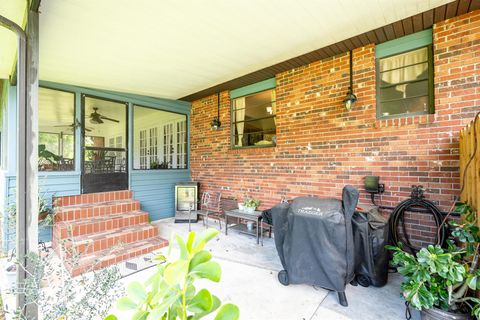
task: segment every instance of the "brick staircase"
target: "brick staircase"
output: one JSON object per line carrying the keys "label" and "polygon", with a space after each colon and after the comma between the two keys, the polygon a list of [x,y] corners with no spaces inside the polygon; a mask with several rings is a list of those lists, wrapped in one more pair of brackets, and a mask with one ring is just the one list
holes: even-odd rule
{"label": "brick staircase", "polygon": [[65,265],[72,275],[76,276],[84,272],[102,268],[134,257],[143,255],[166,246],[169,242],[158,237],[158,228],[150,224],[148,220],[148,213],[140,210],[140,203],[136,200],[132,200],[132,191],[116,191],[54,198],[55,219],[52,244],[54,249],[64,261]]}

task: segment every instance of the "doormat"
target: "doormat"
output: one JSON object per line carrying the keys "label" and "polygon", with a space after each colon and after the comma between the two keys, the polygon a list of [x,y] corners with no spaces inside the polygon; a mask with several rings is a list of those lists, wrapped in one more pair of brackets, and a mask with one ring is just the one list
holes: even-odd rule
{"label": "doormat", "polygon": [[122,279],[128,276],[139,272],[156,266],[156,265],[165,263],[166,262],[153,259],[161,253],[155,251],[142,256],[141,256],[122,262],[118,266],[119,270]]}

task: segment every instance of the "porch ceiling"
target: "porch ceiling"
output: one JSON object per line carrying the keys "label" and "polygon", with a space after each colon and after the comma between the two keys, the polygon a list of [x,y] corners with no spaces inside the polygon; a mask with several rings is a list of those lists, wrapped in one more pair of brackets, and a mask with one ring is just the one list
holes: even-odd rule
{"label": "porch ceiling", "polygon": [[447,3],[453,0],[343,0],[333,1],[306,0],[302,1],[284,0],[275,1],[259,0],[226,1],[222,0],[197,1],[177,0],[140,0],[136,1],[120,0],[43,0],[40,9],[40,78],[44,80],[159,97],[177,99],[252,72],[340,41]]}

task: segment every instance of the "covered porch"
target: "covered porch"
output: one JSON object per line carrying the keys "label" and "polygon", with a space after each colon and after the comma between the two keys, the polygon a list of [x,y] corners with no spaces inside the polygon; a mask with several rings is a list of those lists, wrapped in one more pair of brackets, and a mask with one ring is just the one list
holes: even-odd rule
{"label": "covered porch", "polygon": [[[460,158],[460,132],[469,122],[475,126],[480,103],[478,90],[480,2],[468,0],[396,1],[278,2],[184,2],[55,0],[51,1],[10,1],[0,4],[0,40],[6,59],[0,59],[0,203],[3,251],[16,247],[20,260],[30,251],[37,251],[38,240],[51,244],[59,257],[84,257],[79,269],[66,267],[75,276],[88,270],[92,261],[99,262],[99,273],[108,265],[133,266],[149,251],[162,254],[172,231],[186,237],[188,224],[171,224],[176,211],[175,183],[198,182],[198,195],[220,194],[219,220],[226,222],[224,212],[239,204],[255,204],[258,213],[288,200],[304,197],[340,199],[346,184],[359,192],[358,209],[373,205],[386,220],[417,189],[435,208],[436,217],[418,207],[405,215],[402,234],[415,249],[445,243],[439,232],[442,217],[450,218],[452,205],[460,199],[478,210],[478,201],[463,192],[465,181],[478,173],[460,176],[470,165]],[[247,319],[334,318],[342,319],[399,318],[405,310],[399,287],[402,278],[395,274],[384,288],[347,287],[351,306],[342,310],[327,290],[307,285],[280,287],[276,280],[280,266],[273,240],[267,238],[265,247],[252,245],[244,235],[218,235],[211,247],[225,268],[226,288],[219,291],[224,301],[237,300]],[[37,204],[46,204],[54,224],[39,229]],[[153,269],[146,269],[125,278],[144,279]],[[197,197],[189,209],[202,208],[202,197]],[[270,308],[267,293],[272,286],[274,306]],[[20,270],[18,282],[23,283],[29,272]],[[372,177],[377,183],[372,190],[365,182]],[[475,194],[478,181],[466,185]],[[295,296],[288,305],[280,305],[291,294]],[[37,312],[36,307],[28,306],[23,312]],[[193,224],[195,231],[203,230],[202,224]],[[263,306],[251,306],[253,297]],[[20,306],[25,304],[25,296],[19,295]],[[477,151],[467,150],[472,159]],[[118,245],[129,251],[116,251]],[[251,287],[257,294],[248,296]]]}

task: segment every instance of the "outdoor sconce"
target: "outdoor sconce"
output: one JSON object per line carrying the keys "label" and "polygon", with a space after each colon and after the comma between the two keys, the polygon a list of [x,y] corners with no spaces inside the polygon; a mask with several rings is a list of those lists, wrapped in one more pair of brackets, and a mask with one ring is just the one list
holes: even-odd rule
{"label": "outdoor sconce", "polygon": [[385,185],[379,183],[379,176],[366,176],[365,175],[364,180],[365,191],[371,194],[371,199],[373,204],[376,205],[374,199],[374,195],[379,193],[383,193],[385,189]]}
{"label": "outdoor sconce", "polygon": [[349,65],[350,71],[349,69],[350,77],[350,84],[346,97],[343,102],[347,110],[350,111],[357,99],[356,95],[353,92],[353,67],[352,52],[350,49],[349,56]]}
{"label": "outdoor sconce", "polygon": [[220,118],[220,93],[218,93],[217,96],[217,117],[214,117],[214,118],[211,123],[211,129],[214,130],[219,130],[221,125]]}

